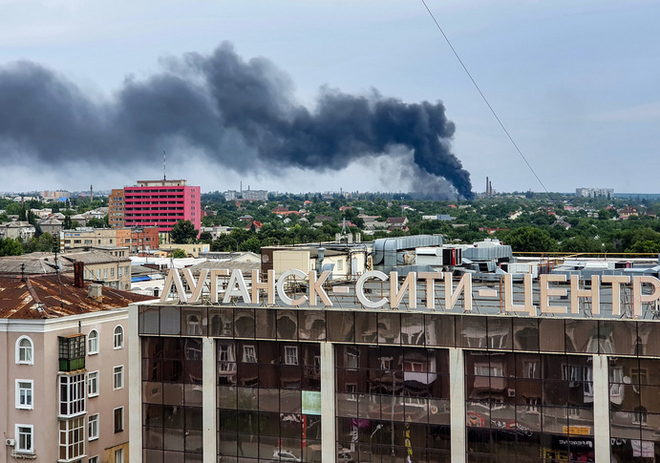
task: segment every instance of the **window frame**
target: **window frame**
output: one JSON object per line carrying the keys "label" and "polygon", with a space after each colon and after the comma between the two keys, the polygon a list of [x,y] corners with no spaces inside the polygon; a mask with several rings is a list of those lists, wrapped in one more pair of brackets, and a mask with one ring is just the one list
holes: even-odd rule
{"label": "window frame", "polygon": [[113,347],[115,350],[122,349],[124,346],[124,330],[122,325],[116,325],[113,331]]}
{"label": "window frame", "polygon": [[[30,337],[25,335],[21,335],[16,341],[15,348],[15,363],[21,365],[34,365],[34,343]],[[29,359],[22,359],[22,351],[29,352]],[[29,344],[29,348],[25,348],[21,346],[22,341],[27,341]]]}
{"label": "window frame", "polygon": [[[88,416],[87,424],[88,440],[91,441],[98,440],[100,436],[100,421],[99,412]],[[92,433],[92,427],[94,427],[95,433]]]}
{"label": "window frame", "polygon": [[[15,424],[15,429],[16,443],[15,452],[25,454],[34,454],[34,425],[24,424]],[[29,448],[23,448],[21,445],[21,434],[28,436],[30,445]],[[29,429],[29,433],[21,433],[21,429]]]}
{"label": "window frame", "polygon": [[[16,409],[29,410],[34,410],[34,380],[24,379],[15,379],[15,405]],[[20,387],[21,383],[30,385],[29,390],[29,404],[22,404],[21,402],[22,396],[21,391],[28,389]]]}
{"label": "window frame", "polygon": [[[124,431],[124,406],[118,407],[113,409],[113,429],[115,434],[119,433]],[[120,421],[117,421],[119,417]]]}
{"label": "window frame", "polygon": [[[113,390],[117,390],[125,388],[124,387],[124,365],[113,366]],[[119,377],[119,386],[117,380]]]}
{"label": "window frame", "polygon": [[[88,372],[87,379],[87,394],[89,398],[96,397],[99,395],[100,384],[99,379],[100,374],[98,370]],[[95,384],[94,391],[92,392],[91,388],[92,380]],[[94,379],[91,377],[94,376]]]}
{"label": "window frame", "polygon": [[299,365],[298,346],[288,346],[284,345],[285,361],[285,365],[292,365],[294,366]]}
{"label": "window frame", "polygon": [[[87,355],[95,355],[99,353],[99,335],[98,330],[92,328],[88,334],[87,339],[88,343],[87,350]],[[94,342],[95,348],[91,347]],[[93,338],[93,334],[95,335]]]}

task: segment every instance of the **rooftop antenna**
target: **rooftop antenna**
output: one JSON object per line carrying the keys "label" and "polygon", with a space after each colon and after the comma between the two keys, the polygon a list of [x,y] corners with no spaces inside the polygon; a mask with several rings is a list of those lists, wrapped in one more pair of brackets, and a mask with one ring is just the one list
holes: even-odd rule
{"label": "rooftop antenna", "polygon": [[166,181],[166,152],[167,151],[163,150],[163,174],[164,172],[163,180]]}

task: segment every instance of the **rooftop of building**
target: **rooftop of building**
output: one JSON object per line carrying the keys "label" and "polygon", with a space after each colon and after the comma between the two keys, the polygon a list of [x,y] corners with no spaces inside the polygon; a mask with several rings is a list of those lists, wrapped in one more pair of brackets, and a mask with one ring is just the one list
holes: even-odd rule
{"label": "rooftop of building", "polygon": [[47,319],[98,311],[127,307],[131,303],[149,301],[155,298],[114,289],[103,286],[100,297],[89,297],[89,284],[85,284],[81,287],[75,287],[73,278],[67,275],[52,275],[28,276],[23,278],[15,277],[0,276],[0,318],[15,319]]}

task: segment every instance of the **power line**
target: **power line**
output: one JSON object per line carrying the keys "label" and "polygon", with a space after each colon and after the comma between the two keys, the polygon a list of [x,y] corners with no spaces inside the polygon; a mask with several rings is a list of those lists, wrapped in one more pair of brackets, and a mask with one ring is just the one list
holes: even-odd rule
{"label": "power line", "polygon": [[456,50],[436,19],[432,12],[429,8],[425,0],[421,0],[432,19],[452,51],[454,55],[468,76],[470,80],[489,109],[495,118],[497,122],[508,138],[524,162],[547,194],[550,195],[549,191],[526,158],[490,103],[469,71]]}

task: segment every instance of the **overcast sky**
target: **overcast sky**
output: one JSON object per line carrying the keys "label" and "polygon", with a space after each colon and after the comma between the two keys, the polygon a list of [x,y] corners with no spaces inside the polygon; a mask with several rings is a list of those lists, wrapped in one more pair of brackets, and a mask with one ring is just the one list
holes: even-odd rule
{"label": "overcast sky", "polygon": [[[183,178],[207,191],[247,188],[283,191],[405,191],[426,178],[415,171],[411,150],[422,143],[402,135],[365,138],[352,118],[337,133],[351,132],[349,140],[330,144],[315,151],[328,136],[326,112],[328,94],[342,101],[384,102],[403,114],[411,108],[428,108],[452,121],[438,132],[446,156],[457,158],[471,177],[473,191],[482,192],[487,175],[498,191],[544,190],[494,119],[433,22],[421,0],[196,0],[174,1],[0,0],[0,147],[0,192],[53,189],[106,190],[162,177],[162,150],[167,149],[167,178]],[[576,187],[611,187],[617,192],[657,193],[660,138],[660,27],[659,1],[621,0],[426,0],[431,10],[504,124],[549,191],[574,192]],[[250,98],[262,98],[247,85],[224,89],[215,106],[207,104],[215,90],[199,76],[228,56],[268,85],[266,91],[274,103],[266,109],[255,102],[254,113],[229,111],[223,106],[234,93],[238,108],[251,107]],[[261,120],[259,112],[282,108],[271,120]],[[218,86],[229,70],[212,74]],[[200,98],[200,107],[190,109],[185,102]],[[315,139],[298,147],[299,135]],[[299,127],[315,126],[314,138]],[[286,125],[301,113],[305,122]],[[191,124],[180,129],[181,119]]]}

